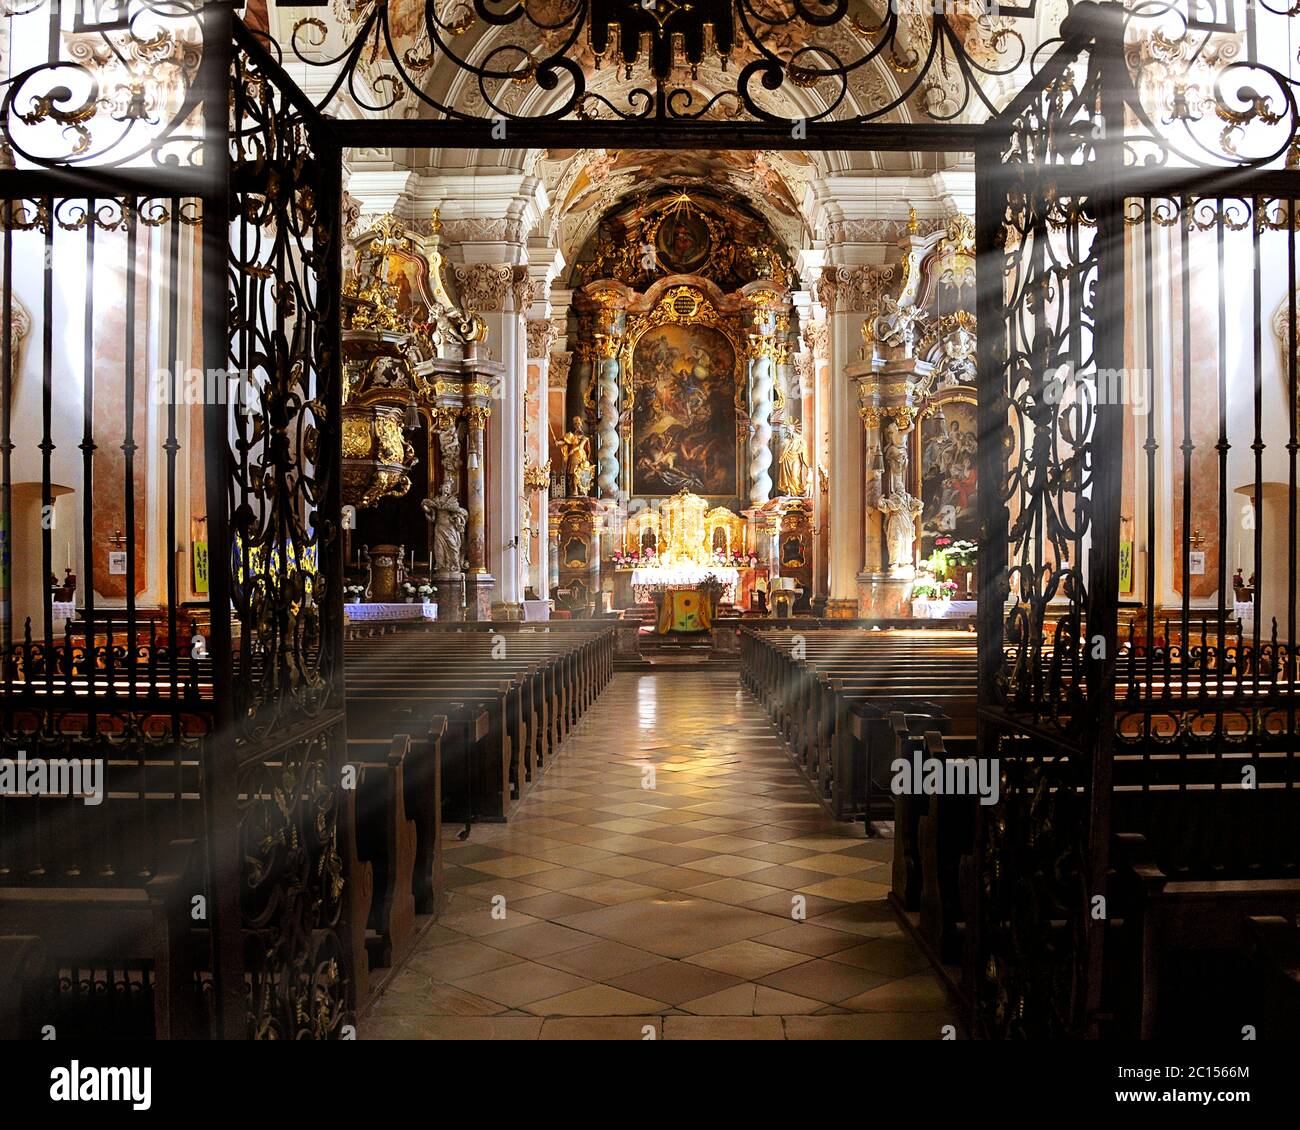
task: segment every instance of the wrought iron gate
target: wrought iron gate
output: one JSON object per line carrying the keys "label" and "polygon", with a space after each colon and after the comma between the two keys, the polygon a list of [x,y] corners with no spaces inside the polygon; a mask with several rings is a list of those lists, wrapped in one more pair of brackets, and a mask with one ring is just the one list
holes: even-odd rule
{"label": "wrought iron gate", "polygon": [[[472,115],[418,86],[429,57],[392,51],[388,4],[367,7],[340,57],[317,59],[308,16],[294,62],[338,67],[339,77],[318,106],[287,76],[275,47],[236,20],[228,3],[139,4],[159,26],[145,36],[120,4],[35,0],[12,15],[27,65],[3,84],[0,504],[8,591],[17,552],[40,564],[40,617],[17,624],[4,604],[2,747],[81,750],[115,764],[120,798],[113,817],[61,843],[72,813],[44,803],[0,831],[3,882],[144,880],[161,870],[160,846],[173,837],[201,842],[207,950],[195,979],[194,1031],[229,1037],[338,1037],[355,1021],[355,962],[364,959],[348,875],[352,829],[339,779],[344,760],[339,509],[341,150],[343,144],[676,146],[976,150],[979,271],[981,753],[1001,759],[1003,804],[981,826],[970,947],[978,1032],[997,1036],[1090,1035],[1102,1028],[1107,922],[1092,911],[1109,871],[1111,776],[1115,748],[1227,749],[1245,729],[1250,750],[1280,736],[1287,756],[1277,779],[1294,784],[1298,406],[1295,289],[1281,318],[1289,410],[1284,620],[1230,639],[1227,595],[1230,446],[1252,448],[1256,561],[1267,542],[1260,243],[1280,239],[1294,279],[1296,172],[1266,171],[1295,139],[1296,96],[1283,75],[1270,99],[1216,89],[1205,105],[1227,124],[1218,149],[1174,146],[1145,110],[1125,48],[1125,11],[1113,5],[1078,4],[1024,89],[987,127],[954,121],[971,102],[994,106],[981,81],[1013,74],[1026,57],[1018,35],[999,31],[984,46],[999,62],[973,64],[953,21],[934,16],[928,50],[909,62],[891,9],[860,58],[838,58],[800,43],[783,59],[766,46],[790,22],[747,3],[706,6],[711,27],[739,12],[737,43],[750,53],[733,90],[705,104],[666,90],[663,75],[618,103],[588,87],[567,53],[595,16],[634,28],[647,17],[639,4],[575,3],[540,61],[517,49],[464,65],[487,110]],[[1218,602],[1208,617],[1184,589],[1180,645],[1199,615],[1202,670],[1249,676],[1260,695],[1226,705],[1203,678],[1196,702],[1173,702],[1155,686],[1183,656],[1157,644],[1156,618],[1118,626],[1125,417],[1104,383],[1143,347],[1153,391],[1158,367],[1125,321],[1125,278],[1136,257],[1153,273],[1150,234],[1171,223],[1216,242],[1220,322],[1226,324],[1224,247],[1248,229],[1256,263],[1254,437],[1229,437],[1221,398],[1215,442],[1195,442],[1190,384],[1182,399],[1188,477],[1199,449],[1217,452]],[[53,527],[34,523],[18,544],[16,516],[55,513],[65,472],[80,490],[85,625],[55,630]],[[184,468],[203,464],[208,593],[188,606],[171,550],[185,539]],[[437,120],[388,119],[388,101],[349,121],[323,114],[383,54],[397,71],[380,89],[416,95]],[[905,82],[869,114],[835,118],[853,76],[887,52]],[[150,474],[163,502],[166,575],[146,577],[137,499]],[[806,89],[833,85],[825,111],[793,124],[765,99],[785,83]],[[922,125],[885,120],[906,98],[951,78],[950,108]],[[188,359],[223,391],[203,400],[200,429],[177,405],[178,374]],[[70,971],[66,992],[77,992],[147,982],[147,969]],[[29,317],[13,296],[15,263],[44,261],[42,306]],[[174,97],[157,106],[117,62],[175,71]],[[142,291],[139,266],[151,255],[169,267],[160,311]],[[165,407],[146,428],[135,406],[161,371],[170,383]],[[1281,145],[1243,156],[1239,134],[1252,123],[1272,128]],[[55,264],[79,263],[87,281],[70,304],[55,283]],[[528,83],[558,100],[533,119],[509,97]],[[816,28],[847,18],[847,5],[797,6],[798,17]],[[428,15],[428,42],[455,59],[457,30]],[[71,430],[57,409],[67,382],[80,382],[80,418]],[[24,366],[40,375],[31,413],[14,414]],[[95,546],[96,512],[120,514],[119,542]],[[121,604],[96,608],[96,579],[120,576]],[[1184,491],[1182,577],[1191,575],[1191,494]],[[483,23],[501,27],[533,16],[473,5]],[[199,340],[184,340],[182,301],[198,307]],[[151,585],[166,616],[143,617],[136,598]],[[109,286],[126,295],[122,321],[105,320]],[[1147,475],[1154,483],[1158,445],[1148,432]]]}
{"label": "wrought iron gate", "polygon": [[[1295,100],[1289,79],[1258,64],[1253,50],[1236,66],[1272,81],[1272,100],[1242,85],[1237,108],[1218,86],[1203,108],[1222,128],[1216,148],[1193,137],[1200,115],[1175,102],[1170,118],[1155,123],[1139,87],[1143,69],[1126,56],[1126,26],[1136,14],[1114,5],[1078,5],[1063,25],[1060,49],[990,127],[977,150],[977,212],[981,510],[980,751],[1000,763],[1002,804],[981,814],[967,962],[975,1032],[992,1037],[1096,1036],[1112,1030],[1105,996],[1120,932],[1106,911],[1115,833],[1139,829],[1111,826],[1116,751],[1143,764],[1142,789],[1161,778],[1151,767],[1160,755],[1243,751],[1272,784],[1289,791],[1294,783],[1295,557],[1286,566],[1286,630],[1255,620],[1246,637],[1233,634],[1227,579],[1228,454],[1233,444],[1251,443],[1256,509],[1263,479],[1258,329],[1254,345],[1255,433],[1246,438],[1228,435],[1224,231],[1254,229],[1255,325],[1261,325],[1259,232],[1287,230],[1280,259],[1295,280],[1295,172],[1264,171],[1294,145]],[[1219,298],[1217,429],[1214,435],[1193,443],[1192,346],[1191,275],[1184,254],[1180,305],[1165,312],[1166,324],[1186,339],[1179,368],[1154,355],[1152,295],[1157,286],[1151,235],[1162,228],[1218,235],[1218,266],[1200,285]],[[1182,615],[1156,624],[1158,538],[1171,477],[1158,475],[1153,403],[1181,419],[1181,531],[1170,538],[1181,566]],[[1192,607],[1193,501],[1193,456],[1213,449],[1216,474],[1217,606]],[[1120,629],[1121,543],[1126,475],[1144,510],[1145,568],[1144,610]],[[1296,538],[1294,417],[1287,446],[1291,473],[1287,545]],[[1145,402],[1146,436],[1126,437],[1125,406]],[[1288,402],[1295,405],[1294,318],[1286,324]],[[1261,750],[1281,735],[1286,759],[1261,767]],[[1252,124],[1264,129],[1251,152],[1243,143]],[[1217,766],[1209,770],[1217,790],[1230,778]]]}

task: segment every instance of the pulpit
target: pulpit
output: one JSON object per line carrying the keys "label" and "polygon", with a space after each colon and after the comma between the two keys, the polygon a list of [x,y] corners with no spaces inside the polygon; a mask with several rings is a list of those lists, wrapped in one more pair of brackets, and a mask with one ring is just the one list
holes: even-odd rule
{"label": "pulpit", "polygon": [[398,599],[398,588],[404,578],[403,556],[404,546],[382,544],[363,550],[362,558],[369,561],[369,579],[367,599],[379,603],[395,603]]}
{"label": "pulpit", "polygon": [[794,578],[781,576],[773,578],[770,585],[769,594],[772,614],[777,618],[788,618],[792,615],[795,602],[804,590],[798,586]]}

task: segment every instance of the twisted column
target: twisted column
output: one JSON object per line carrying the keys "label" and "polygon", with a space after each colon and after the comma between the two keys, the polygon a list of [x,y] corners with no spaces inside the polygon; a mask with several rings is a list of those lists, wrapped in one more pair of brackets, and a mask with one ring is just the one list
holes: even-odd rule
{"label": "twisted column", "polygon": [[619,485],[619,368],[617,357],[620,339],[613,334],[596,334],[599,409],[597,438],[598,464],[597,480],[600,498],[612,498],[617,496]]}
{"label": "twisted column", "polygon": [[772,462],[771,446],[774,379],[774,343],[769,336],[749,335],[750,429],[750,507],[758,507],[769,501],[773,484],[769,472]]}

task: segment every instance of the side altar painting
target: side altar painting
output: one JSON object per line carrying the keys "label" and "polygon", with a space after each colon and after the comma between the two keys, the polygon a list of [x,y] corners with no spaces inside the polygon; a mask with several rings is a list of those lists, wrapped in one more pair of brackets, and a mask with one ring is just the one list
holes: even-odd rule
{"label": "side altar painting", "polygon": [[921,479],[921,557],[928,557],[936,548],[957,541],[978,541],[976,458],[978,433],[975,404],[962,400],[948,400],[922,419],[920,433]]}
{"label": "side altar painting", "polygon": [[736,351],[725,334],[710,326],[669,324],[648,330],[635,344],[632,362],[633,395],[633,494],[640,497],[670,495],[682,490],[709,497],[734,497],[739,494],[735,394]]}

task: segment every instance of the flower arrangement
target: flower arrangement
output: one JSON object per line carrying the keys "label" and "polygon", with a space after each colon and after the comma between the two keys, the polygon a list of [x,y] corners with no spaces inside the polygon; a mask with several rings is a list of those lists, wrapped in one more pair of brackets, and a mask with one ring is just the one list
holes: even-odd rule
{"label": "flower arrangement", "polygon": [[628,551],[619,548],[614,550],[611,556],[611,561],[615,568],[635,568],[641,565],[652,564],[655,556],[654,551],[649,549],[635,549]]}
{"label": "flower arrangement", "polygon": [[940,579],[932,574],[922,573],[913,582],[911,595],[913,600],[951,600],[958,588],[957,582],[950,579]]}
{"label": "flower arrangement", "polygon": [[423,583],[418,586],[417,593],[424,601],[428,601],[434,592],[434,585],[427,583]]}
{"label": "flower arrangement", "polygon": [[964,567],[974,564],[978,554],[978,544],[968,540],[955,540],[946,548],[945,555],[953,565]]}
{"label": "flower arrangement", "polygon": [[359,603],[364,595],[365,589],[364,585],[353,584],[344,587],[345,599],[350,603]]}
{"label": "flower arrangement", "polygon": [[417,592],[416,586],[410,582],[403,582],[402,586],[407,602],[413,602]]}

